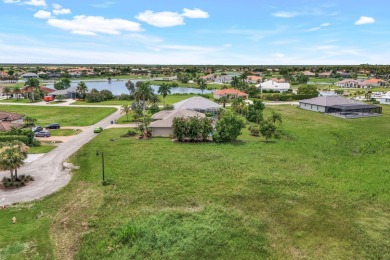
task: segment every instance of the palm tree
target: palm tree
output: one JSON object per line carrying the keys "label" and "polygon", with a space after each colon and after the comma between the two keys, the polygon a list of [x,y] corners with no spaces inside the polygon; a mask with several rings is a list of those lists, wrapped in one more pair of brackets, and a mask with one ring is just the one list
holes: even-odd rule
{"label": "palm tree", "polygon": [[160,101],[159,97],[157,96],[159,95],[155,95],[155,94],[151,96],[149,100],[149,102],[153,105],[158,105],[158,104]]}
{"label": "palm tree", "polygon": [[244,112],[244,111],[246,104],[243,98],[239,97],[238,97],[234,99],[232,103],[232,107],[234,111],[238,112],[239,114],[243,114]]}
{"label": "palm tree", "polygon": [[14,181],[17,177],[17,169],[21,167],[24,163],[24,161],[27,157],[28,153],[27,154],[28,148],[24,143],[23,143],[19,141],[15,141],[11,142],[3,143],[3,145],[0,150],[0,169],[3,170],[9,170],[11,175],[11,181]]}
{"label": "palm tree", "polygon": [[229,99],[227,95],[223,95],[225,96],[221,96],[218,100],[218,102],[223,104],[223,108],[225,108],[226,104],[227,102],[228,104]]}
{"label": "palm tree", "polygon": [[272,113],[270,117],[269,118],[270,121],[274,124],[276,124],[277,120],[280,123],[282,123],[282,118],[280,113],[273,111],[272,112]]}
{"label": "palm tree", "polygon": [[31,88],[31,99],[33,103],[35,100],[34,95],[34,91],[32,90],[39,88],[39,84],[40,84],[39,80],[35,78],[30,78],[25,82],[25,86],[28,88]]}
{"label": "palm tree", "polygon": [[135,91],[135,84],[130,80],[128,80],[125,85],[126,85],[126,87],[129,91],[130,95],[133,95]]}
{"label": "palm tree", "polygon": [[144,124],[146,119],[145,116],[146,106],[146,102],[150,100],[154,95],[152,87],[150,82],[146,82],[138,81],[137,83],[137,87],[134,93],[134,97],[137,102],[141,102],[142,101],[143,114],[144,120]]}
{"label": "palm tree", "polygon": [[131,110],[131,105],[122,105],[121,110],[121,114],[126,114],[127,122],[129,121],[128,116],[128,115]]}
{"label": "palm tree", "polygon": [[163,96],[164,106],[165,108],[166,104],[166,96],[169,94],[171,94],[171,85],[170,85],[166,83],[162,83],[159,88],[158,91],[159,94]]}
{"label": "palm tree", "polygon": [[19,100],[19,96],[21,93],[21,89],[18,87],[16,87],[14,88],[12,93],[16,95],[16,99]]}
{"label": "palm tree", "polygon": [[83,98],[81,99],[85,99],[85,96],[88,91],[88,88],[85,82],[84,81],[80,81],[77,86],[76,90],[80,95]]}
{"label": "palm tree", "polygon": [[235,75],[232,79],[231,84],[232,87],[236,89],[238,89],[240,85],[240,79],[236,76]]}
{"label": "palm tree", "polygon": [[199,78],[197,81],[197,83],[199,87],[199,89],[201,89],[203,95],[204,88],[205,89],[207,88],[207,84],[205,80],[203,78]]}
{"label": "palm tree", "polygon": [[6,94],[6,99],[8,99],[10,92],[11,94],[11,89],[8,87],[4,87],[3,89],[3,93]]}

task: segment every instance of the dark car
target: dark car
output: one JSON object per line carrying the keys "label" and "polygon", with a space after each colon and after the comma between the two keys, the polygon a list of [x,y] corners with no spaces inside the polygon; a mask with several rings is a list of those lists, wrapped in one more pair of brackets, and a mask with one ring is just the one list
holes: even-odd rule
{"label": "dark car", "polygon": [[36,132],[35,135],[37,137],[50,137],[51,135],[52,134],[48,131],[38,131],[40,132]]}
{"label": "dark car", "polygon": [[49,129],[60,129],[60,124],[56,123],[54,123],[49,125],[48,125],[44,128]]}
{"label": "dark car", "polygon": [[32,130],[34,133],[44,130],[43,129],[41,126],[35,126],[37,127],[33,127]]}

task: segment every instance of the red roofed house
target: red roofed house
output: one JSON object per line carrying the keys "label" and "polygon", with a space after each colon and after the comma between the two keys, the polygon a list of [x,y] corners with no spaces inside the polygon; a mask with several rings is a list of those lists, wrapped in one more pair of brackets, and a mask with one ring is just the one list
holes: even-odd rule
{"label": "red roofed house", "polygon": [[385,81],[381,79],[377,79],[371,78],[372,79],[365,80],[359,84],[361,87],[362,88],[377,87],[384,86],[386,85],[386,81]]}
{"label": "red roofed house", "polygon": [[[39,88],[42,92],[47,93],[45,94],[51,93],[55,91],[55,89],[48,88],[43,86],[40,86]],[[22,93],[30,93],[32,92],[32,88],[30,87],[26,87],[22,89]]]}
{"label": "red roofed house", "polygon": [[214,92],[213,95],[215,99],[218,99],[223,96],[227,96],[229,99],[232,98],[241,97],[245,99],[248,99],[248,94],[245,93],[235,89],[222,89]]}
{"label": "red roofed house", "polygon": [[246,80],[247,83],[261,83],[262,79],[262,77],[260,76],[248,76]]}
{"label": "red roofed house", "polygon": [[0,132],[8,131],[11,130],[12,127],[19,128],[23,127],[23,119],[24,115],[14,113],[4,112],[0,111]]}

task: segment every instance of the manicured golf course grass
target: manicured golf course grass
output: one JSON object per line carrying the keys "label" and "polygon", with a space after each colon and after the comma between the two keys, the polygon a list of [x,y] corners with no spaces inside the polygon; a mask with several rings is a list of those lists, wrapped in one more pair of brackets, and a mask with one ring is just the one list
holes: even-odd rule
{"label": "manicured golf course grass", "polygon": [[[266,107],[267,114],[274,109],[282,114],[283,138],[267,143],[260,137],[251,137],[245,128],[238,142],[229,144],[201,143],[176,143],[166,138],[154,138],[147,140],[120,137],[127,129],[105,130],[73,156],[71,161],[81,169],[74,171],[71,183],[59,192],[37,202],[22,204],[0,211],[0,259],[12,256],[16,259],[30,258],[49,259],[133,259],[311,259],[390,259],[390,169],[390,107],[384,107],[382,117],[347,120],[299,109],[294,106]],[[112,180],[113,185],[101,186],[102,161],[95,151],[104,151],[106,179]],[[11,220],[14,215],[19,220],[15,226]]]}
{"label": "manicured golf course grass", "polygon": [[106,117],[112,113],[115,112],[115,108],[103,108],[63,107],[41,106],[24,106],[0,105],[0,111],[12,112],[22,114],[37,119],[36,125],[45,126],[52,123],[58,123],[62,126],[86,126],[94,124]]}

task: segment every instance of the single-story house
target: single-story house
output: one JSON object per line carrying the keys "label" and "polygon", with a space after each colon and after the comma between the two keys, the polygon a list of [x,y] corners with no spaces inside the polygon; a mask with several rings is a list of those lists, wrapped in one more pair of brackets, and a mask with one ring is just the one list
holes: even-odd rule
{"label": "single-story house", "polygon": [[60,90],[56,90],[48,94],[51,96],[53,96],[55,97],[59,95],[63,95],[66,98],[76,98],[77,94],[77,86],[72,86],[66,89]]}
{"label": "single-story house", "polygon": [[217,114],[219,110],[222,106],[206,98],[198,96],[194,96],[194,97],[189,98],[173,104],[175,110],[184,110],[182,109],[195,111],[203,113],[210,113]]}
{"label": "single-story house", "polygon": [[321,72],[323,73],[319,73],[318,76],[318,77],[322,78],[326,78],[331,76],[331,72]]}
{"label": "single-story house", "polygon": [[[47,94],[51,93],[55,91],[55,89],[48,88],[43,86],[40,86],[39,89],[46,94]],[[20,91],[24,94],[28,93],[28,94],[32,92],[34,90],[30,87],[25,87]]]}
{"label": "single-story house", "polygon": [[328,114],[345,118],[355,118],[373,116],[377,116],[382,113],[382,109],[380,106],[368,104],[338,96],[321,96],[316,98],[307,99],[299,101],[299,107],[303,109],[308,110],[325,113]]}
{"label": "single-story house", "polygon": [[23,127],[23,119],[24,115],[13,113],[0,111],[0,132],[8,131],[11,130],[12,127],[19,128]]}
{"label": "single-story house", "polygon": [[152,120],[157,120],[152,122],[151,122],[149,126],[151,128],[152,132],[152,136],[167,137],[171,136],[173,133],[173,129],[172,127],[174,118],[181,117],[187,118],[194,117],[198,117],[202,118],[206,117],[205,114],[198,112],[190,110],[182,109],[184,110],[163,110],[151,116]]}
{"label": "single-story house", "polygon": [[379,100],[380,104],[389,104],[390,106],[390,92],[387,92],[386,94],[380,97],[379,96]]}
{"label": "single-story house", "polygon": [[227,96],[229,99],[234,98],[241,97],[245,99],[248,99],[248,94],[235,89],[222,89],[214,92],[213,95],[215,99],[218,99],[223,96]]}
{"label": "single-story house", "polygon": [[384,86],[386,85],[386,81],[385,81],[381,79],[376,79],[373,78],[365,80],[360,83],[360,87],[363,88],[377,87]]}
{"label": "single-story house", "polygon": [[39,77],[38,74],[34,73],[25,73],[20,76],[20,77],[24,79],[33,78],[37,78]]}
{"label": "single-story house", "polygon": [[336,86],[344,88],[359,88],[359,84],[362,82],[357,80],[351,79],[345,79],[335,83]]}
{"label": "single-story house", "polygon": [[314,77],[315,75],[316,74],[310,71],[305,71],[301,74],[305,75],[303,76]]}
{"label": "single-story house", "polygon": [[248,76],[246,80],[247,83],[261,83],[261,82],[263,78],[264,77],[258,76]]}
{"label": "single-story house", "polygon": [[340,77],[345,78],[350,78],[352,75],[353,74],[348,72],[342,71],[338,71],[335,73],[340,75]]}
{"label": "single-story house", "polygon": [[285,82],[283,82],[279,83],[272,80],[267,80],[269,81],[266,81],[255,86],[263,91],[264,90],[270,91],[269,90],[281,92],[285,92],[289,90],[290,88],[290,84]]}

